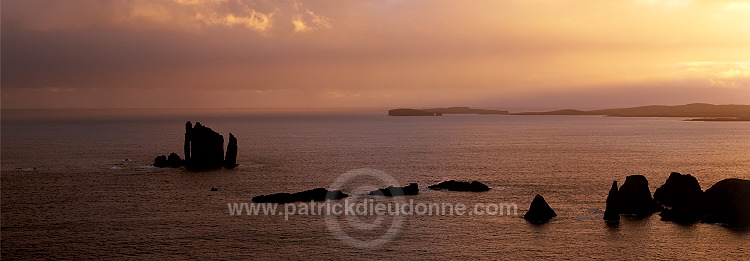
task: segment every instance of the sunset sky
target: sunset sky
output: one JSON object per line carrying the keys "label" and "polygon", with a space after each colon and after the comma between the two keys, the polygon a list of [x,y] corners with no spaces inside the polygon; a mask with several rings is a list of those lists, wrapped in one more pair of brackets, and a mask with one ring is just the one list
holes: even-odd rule
{"label": "sunset sky", "polygon": [[725,104],[750,104],[750,1],[680,0],[366,0],[294,1],[279,0],[64,0],[2,0],[2,108],[207,108],[432,107],[441,106],[593,108],[702,102]]}

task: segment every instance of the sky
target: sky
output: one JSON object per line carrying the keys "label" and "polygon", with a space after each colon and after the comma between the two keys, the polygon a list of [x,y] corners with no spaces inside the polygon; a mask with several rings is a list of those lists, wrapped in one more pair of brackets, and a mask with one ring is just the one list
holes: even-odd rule
{"label": "sky", "polygon": [[658,104],[682,104],[698,102],[721,104],[750,104],[750,1],[698,0],[332,0],[323,1],[249,0],[1,0],[1,76],[2,108],[246,108],[429,107],[462,106],[493,108],[526,107],[571,108],[606,108]]}

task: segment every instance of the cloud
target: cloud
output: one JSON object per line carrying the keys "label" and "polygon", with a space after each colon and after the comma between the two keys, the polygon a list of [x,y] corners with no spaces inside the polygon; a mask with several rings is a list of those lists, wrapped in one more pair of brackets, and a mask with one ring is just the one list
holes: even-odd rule
{"label": "cloud", "polygon": [[303,32],[316,31],[320,29],[329,28],[331,27],[331,19],[315,14],[312,10],[306,9],[304,13],[296,15],[292,20],[294,27],[294,32]]}
{"label": "cloud", "polygon": [[743,88],[750,89],[750,62],[728,62],[706,61],[695,61],[693,62],[687,62],[679,63],[679,65],[684,71],[684,77],[688,77],[698,79],[704,79],[708,81],[711,86],[734,88]]}
{"label": "cloud", "polygon": [[218,26],[231,27],[239,26],[263,34],[269,34],[273,28],[278,30],[272,33],[282,34],[293,32],[312,31],[329,28],[331,19],[315,13],[301,3],[295,1],[233,0],[134,0],[106,1],[90,0],[50,1],[27,0],[4,3],[4,8],[14,10],[14,12],[4,12],[3,20],[7,20],[29,29],[44,31],[82,30],[100,27],[108,27],[133,31],[156,30],[178,30],[196,32]]}
{"label": "cloud", "polygon": [[263,33],[268,32],[272,27],[272,20],[277,11],[269,13],[264,13],[248,8],[246,8],[244,15],[237,15],[232,13],[226,14],[222,14],[212,13],[208,15],[199,12],[195,16],[197,20],[207,25],[221,25],[229,27],[240,25],[253,30]]}

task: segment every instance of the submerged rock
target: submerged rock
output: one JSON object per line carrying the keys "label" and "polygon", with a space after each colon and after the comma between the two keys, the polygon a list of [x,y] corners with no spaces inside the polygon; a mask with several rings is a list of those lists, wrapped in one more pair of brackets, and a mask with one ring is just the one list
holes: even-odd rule
{"label": "submerged rock", "polygon": [[487,191],[491,188],[480,182],[476,181],[468,182],[462,181],[448,180],[450,181],[445,181],[438,184],[432,185],[427,188],[434,190],[441,190],[443,189],[453,191],[467,191],[480,192]]}
{"label": "submerged rock", "polygon": [[338,190],[329,191],[324,188],[318,188],[310,190],[294,193],[280,193],[265,195],[257,196],[252,198],[252,201],[258,203],[289,203],[303,201],[318,201],[333,200],[340,199],[348,197],[348,195]]}
{"label": "submerged rock", "polygon": [[416,195],[418,195],[419,191],[417,183],[411,183],[407,186],[403,187],[396,187],[390,186],[387,188],[375,190],[370,192],[369,195],[392,196]]}
{"label": "submerged rock", "polygon": [[620,218],[619,196],[618,194],[617,181],[614,181],[610,190],[608,196],[606,200],[606,207],[603,219],[609,222],[619,222]]}
{"label": "submerged rock", "polygon": [[652,198],[648,184],[648,180],[642,175],[632,175],[627,177],[623,185],[619,188],[618,193],[620,214],[626,214],[631,215],[637,218],[642,218],[650,215],[655,212],[661,211],[662,209],[661,205]]}
{"label": "submerged rock", "polygon": [[655,190],[654,195],[654,199],[666,208],[660,214],[663,221],[673,221],[689,223],[700,221],[703,217],[704,211],[703,207],[704,205],[703,192],[697,179],[689,174],[683,175],[676,172],[672,172],[669,177],[663,185]]}
{"label": "submerged rock", "polygon": [[715,223],[720,223],[729,227],[750,227],[750,180],[736,179],[726,179],[718,182],[704,192],[705,200],[705,213],[704,222]]}
{"label": "submerged rock", "polygon": [[553,209],[549,206],[545,200],[541,195],[537,194],[534,198],[530,205],[529,209],[523,217],[530,222],[535,223],[545,223],[549,221],[553,217],[557,216]]}

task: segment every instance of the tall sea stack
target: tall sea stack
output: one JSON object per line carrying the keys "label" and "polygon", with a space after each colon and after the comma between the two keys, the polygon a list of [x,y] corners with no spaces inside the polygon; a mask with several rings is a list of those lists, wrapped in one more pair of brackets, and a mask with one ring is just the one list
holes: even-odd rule
{"label": "tall sea stack", "polygon": [[209,128],[202,125],[198,121],[190,132],[190,152],[191,156],[188,162],[188,167],[199,169],[205,169],[216,168],[224,166],[224,141],[223,136]]}
{"label": "tall sea stack", "polygon": [[614,181],[610,190],[608,196],[606,200],[606,207],[603,219],[608,222],[619,222],[620,218],[620,213],[619,200],[618,192],[617,181]]}
{"label": "tall sea stack", "polygon": [[237,166],[236,159],[238,147],[237,144],[237,139],[232,135],[234,134],[230,133],[227,148],[225,160],[225,167],[228,168],[233,168]]}
{"label": "tall sea stack", "polygon": [[192,128],[192,123],[188,120],[185,125],[186,130],[185,131],[184,149],[185,161],[188,162],[190,161],[190,135]]}
{"label": "tall sea stack", "polygon": [[620,214],[625,214],[630,215],[636,218],[643,218],[648,216],[655,212],[661,211],[662,207],[653,199],[648,185],[648,181],[644,175],[631,175],[626,177],[624,184],[618,189],[619,206]]}

